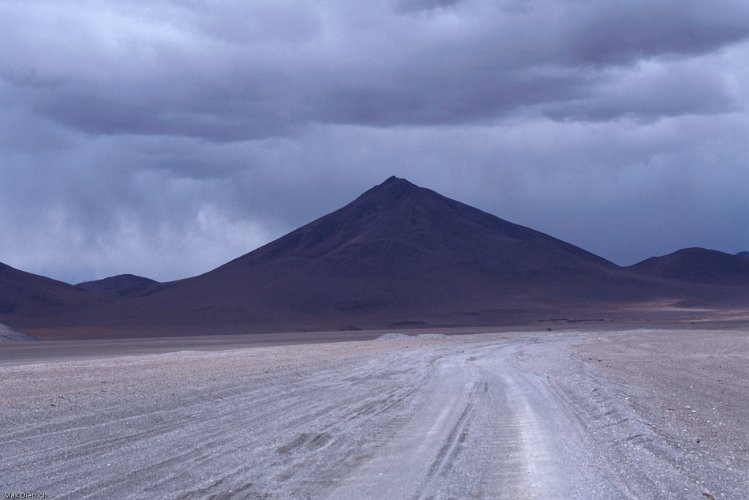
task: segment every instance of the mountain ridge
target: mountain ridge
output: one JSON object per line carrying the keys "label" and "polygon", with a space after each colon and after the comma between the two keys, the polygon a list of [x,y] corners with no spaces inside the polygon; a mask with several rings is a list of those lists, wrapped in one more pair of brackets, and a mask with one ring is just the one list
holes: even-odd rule
{"label": "mountain ridge", "polygon": [[[460,326],[528,323],[575,314],[582,318],[608,311],[615,316],[654,304],[674,304],[677,308],[741,302],[745,299],[734,287],[689,283],[626,269],[585,250],[551,236],[505,220],[394,176],[337,210],[316,219],[271,242],[198,276],[165,283],[146,283],[142,291],[122,296],[72,287],[101,300],[96,307],[71,307],[71,312],[24,322],[34,335],[123,336],[385,328],[407,326]],[[95,286],[121,287],[112,281],[100,280]],[[14,317],[0,314],[0,321],[13,325]]]}

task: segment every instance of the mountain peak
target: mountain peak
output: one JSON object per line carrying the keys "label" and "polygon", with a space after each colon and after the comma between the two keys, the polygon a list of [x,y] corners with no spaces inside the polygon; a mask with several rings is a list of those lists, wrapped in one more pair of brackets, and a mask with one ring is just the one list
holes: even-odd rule
{"label": "mountain peak", "polygon": [[382,184],[382,185],[389,184],[398,184],[396,183],[414,185],[407,180],[407,179],[398,177],[393,175],[386,179]]}
{"label": "mountain peak", "polygon": [[420,198],[431,191],[412,183],[406,179],[392,176],[383,182],[375,186],[364,193],[359,197],[357,201],[362,201],[373,202],[380,206],[385,207],[389,206],[401,199],[412,199]]}
{"label": "mountain peak", "polygon": [[580,249],[528,228],[517,225],[414,184],[405,179],[394,176],[371,188],[349,204],[219,268],[223,272],[232,272],[236,264],[244,267],[274,262],[282,265],[315,261],[315,267],[329,266],[330,277],[340,273],[349,276],[418,276],[448,268],[451,274],[457,269],[486,270],[504,279],[511,269],[541,269],[555,274],[565,269],[600,268],[611,270],[613,264]]}
{"label": "mountain peak", "polygon": [[422,189],[421,187],[416,185],[404,178],[400,178],[395,176],[391,176],[382,183],[374,187],[373,189],[386,189],[391,190],[395,189],[402,190],[418,190]]}

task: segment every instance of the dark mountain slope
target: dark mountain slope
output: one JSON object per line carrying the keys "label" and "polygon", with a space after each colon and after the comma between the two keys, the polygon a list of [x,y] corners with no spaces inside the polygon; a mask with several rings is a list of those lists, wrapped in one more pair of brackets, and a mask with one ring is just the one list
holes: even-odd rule
{"label": "dark mountain slope", "polygon": [[85,290],[65,283],[22,271],[4,264],[0,263],[0,322],[12,325],[34,324],[46,321],[52,321],[58,318],[90,308],[99,306],[112,301],[108,298],[99,297]]}

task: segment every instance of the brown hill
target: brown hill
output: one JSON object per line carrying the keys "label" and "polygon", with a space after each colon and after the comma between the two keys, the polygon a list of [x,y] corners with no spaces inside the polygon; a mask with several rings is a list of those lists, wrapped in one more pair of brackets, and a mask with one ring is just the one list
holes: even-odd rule
{"label": "brown hill", "polygon": [[749,259],[739,256],[702,248],[689,248],[680,250],[668,255],[650,258],[628,268],[635,272],[651,276],[695,283],[705,283],[732,286],[749,286]]}

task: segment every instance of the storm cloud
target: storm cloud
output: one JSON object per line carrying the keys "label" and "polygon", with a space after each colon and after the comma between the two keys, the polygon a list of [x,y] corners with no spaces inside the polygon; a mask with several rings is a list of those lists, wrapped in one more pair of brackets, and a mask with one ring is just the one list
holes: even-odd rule
{"label": "storm cloud", "polygon": [[749,133],[749,5],[742,1],[565,1],[397,0],[377,2],[220,1],[172,0],[97,2],[22,1],[0,3],[0,262],[72,282],[129,272],[164,280],[205,272],[343,204],[393,173],[510,220],[553,234],[623,265],[690,245],[732,252],[749,249],[749,151],[744,144]]}

